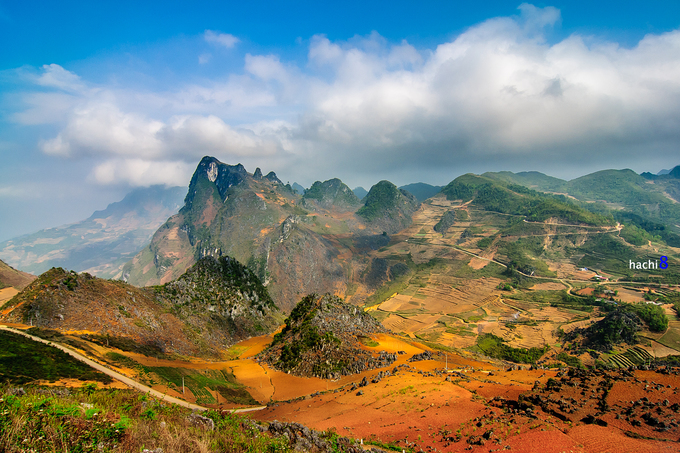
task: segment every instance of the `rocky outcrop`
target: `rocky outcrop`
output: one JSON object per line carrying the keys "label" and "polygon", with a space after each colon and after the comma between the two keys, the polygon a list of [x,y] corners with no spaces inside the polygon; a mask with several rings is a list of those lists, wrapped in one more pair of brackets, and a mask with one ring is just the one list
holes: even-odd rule
{"label": "rocky outcrop", "polygon": [[398,356],[382,351],[374,353],[361,345],[360,338],[372,334],[388,332],[379,322],[359,308],[342,302],[338,297],[327,294],[323,296],[313,294],[306,297],[293,309],[281,333],[275,335],[274,340],[270,347],[261,354],[260,359],[274,367],[299,376],[313,376],[332,379],[337,379],[344,375],[355,374],[366,370],[390,366]]}

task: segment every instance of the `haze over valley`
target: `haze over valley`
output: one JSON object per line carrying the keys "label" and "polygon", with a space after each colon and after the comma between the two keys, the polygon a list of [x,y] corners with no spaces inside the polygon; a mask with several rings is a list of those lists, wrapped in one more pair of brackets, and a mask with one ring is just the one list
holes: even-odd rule
{"label": "haze over valley", "polygon": [[0,58],[0,451],[219,452],[486,452],[492,451],[675,452],[680,434],[680,170],[678,124],[680,117],[680,7],[672,2],[630,8],[609,1],[589,4],[566,0],[555,5],[430,3],[260,4],[136,5],[0,5],[0,36],[12,44]]}

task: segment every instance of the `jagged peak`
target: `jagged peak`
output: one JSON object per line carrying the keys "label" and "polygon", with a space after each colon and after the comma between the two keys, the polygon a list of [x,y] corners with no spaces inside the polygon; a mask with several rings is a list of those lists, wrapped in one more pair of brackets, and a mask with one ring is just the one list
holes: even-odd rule
{"label": "jagged peak", "polygon": [[253,178],[257,180],[261,180],[263,177],[263,175],[261,170],[258,166],[253,174]]}
{"label": "jagged peak", "polygon": [[220,196],[224,199],[229,188],[239,184],[249,176],[246,170],[242,164],[232,165],[224,164],[214,157],[206,156],[202,158],[195,171],[190,182],[189,189],[185,202],[187,206],[191,204],[197,192],[197,187],[202,180],[206,180],[215,185],[218,191]]}
{"label": "jagged peak", "polygon": [[276,183],[283,184],[279,179],[275,173],[276,172],[271,171],[263,178]]}

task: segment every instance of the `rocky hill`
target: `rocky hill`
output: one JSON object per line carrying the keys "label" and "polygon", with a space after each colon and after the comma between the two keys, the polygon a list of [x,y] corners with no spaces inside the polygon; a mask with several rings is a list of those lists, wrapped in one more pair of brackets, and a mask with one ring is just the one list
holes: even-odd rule
{"label": "rocky hill", "polygon": [[170,188],[159,186],[153,186],[148,188],[136,189],[125,196],[123,200],[110,204],[106,209],[94,212],[88,219],[72,224],[43,230],[0,243],[0,257],[12,266],[37,275],[46,271],[52,267],[62,267],[81,272],[86,272],[105,278],[115,278],[121,275],[122,266],[147,244],[158,227],[179,210],[186,189],[178,187]]}
{"label": "rocky hill", "polygon": [[361,206],[361,202],[351,189],[343,183],[340,179],[335,178],[324,182],[316,181],[309,189],[304,192],[303,198],[306,206],[315,204],[325,209],[331,209],[333,208],[348,211],[353,211]]}
{"label": "rocky hill", "polygon": [[412,215],[418,209],[419,204],[415,197],[407,191],[398,189],[395,185],[388,181],[381,181],[372,187],[364,199],[364,206],[357,211],[357,215],[364,219],[368,224],[381,229],[389,234],[395,233],[402,230],[410,225],[412,221]]}
{"label": "rocky hill", "polygon": [[370,334],[388,332],[380,323],[357,307],[343,303],[338,297],[327,294],[323,296],[313,294],[302,299],[292,311],[282,331],[274,336],[274,340],[268,349],[261,354],[260,359],[274,367],[298,376],[315,376],[323,378],[333,379],[375,368],[388,366],[396,360],[396,355],[383,352],[373,353],[361,343],[370,341]]}
{"label": "rocky hill", "polygon": [[182,355],[219,357],[220,353],[236,342],[251,336],[264,334],[275,329],[281,319],[266,290],[252,272],[231,258],[224,257],[219,260],[209,257],[201,260],[176,281],[159,287],[138,288],[119,281],[103,280],[85,273],[79,274],[56,267],[46,272],[7,303],[0,319],[6,322],[13,322],[62,331],[85,331],[99,338],[130,340],[159,353],[177,353]]}

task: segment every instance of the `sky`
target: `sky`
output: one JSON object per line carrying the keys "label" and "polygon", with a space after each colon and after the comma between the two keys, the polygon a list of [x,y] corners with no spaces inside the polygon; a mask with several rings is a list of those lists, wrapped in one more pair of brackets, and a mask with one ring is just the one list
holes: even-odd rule
{"label": "sky", "polygon": [[0,240],[83,219],[134,189],[151,185],[186,186],[201,157],[209,154],[228,164],[241,163],[249,170],[275,171],[282,181],[310,186],[314,181],[339,177],[353,189],[386,179],[401,185],[419,181],[442,186],[462,174],[490,171],[540,171],[566,180],[607,168],[657,172],[680,163],[680,2],[563,1],[526,3],[503,1],[469,2],[448,1],[244,2],[134,2],[0,1]]}

